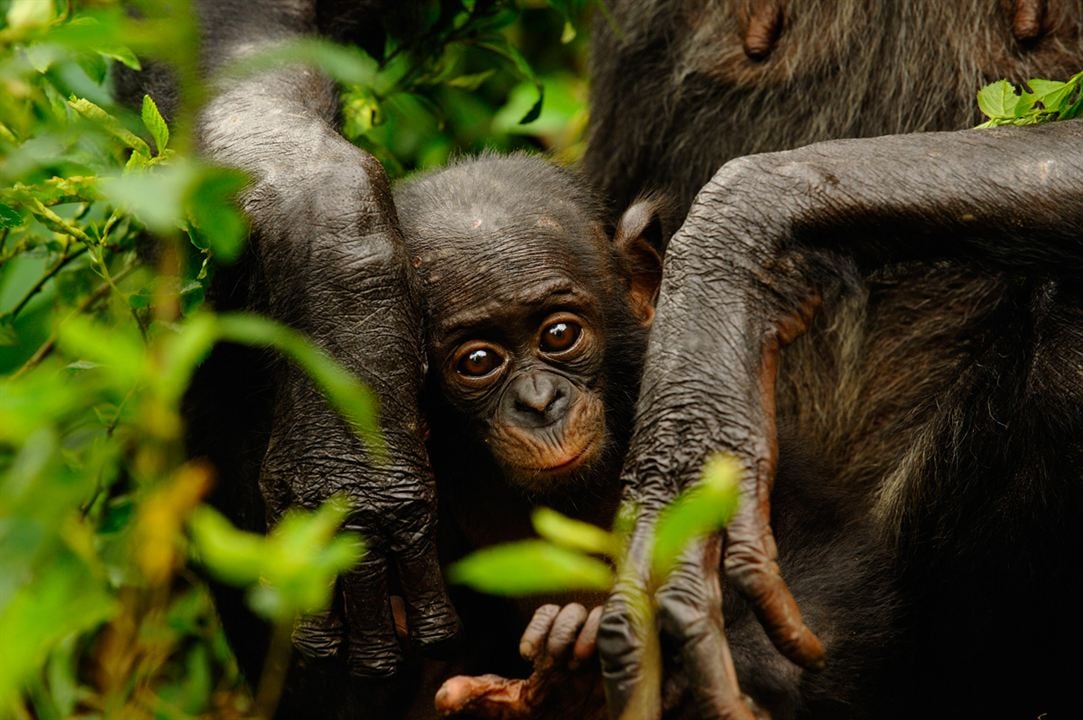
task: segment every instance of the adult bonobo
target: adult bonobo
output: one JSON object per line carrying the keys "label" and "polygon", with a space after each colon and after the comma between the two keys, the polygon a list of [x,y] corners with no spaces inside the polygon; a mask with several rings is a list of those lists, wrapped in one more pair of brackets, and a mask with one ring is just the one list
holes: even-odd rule
{"label": "adult bonobo", "polygon": [[[1083,127],[1076,121],[1039,128],[912,134],[817,143],[837,138],[966,128],[976,123],[974,92],[993,78],[1065,77],[1083,67],[1083,5],[1076,0],[970,0],[946,3],[801,0],[619,1],[610,4],[619,33],[598,22],[593,40],[591,133],[585,169],[618,206],[647,186],[671,194],[688,217],[669,245],[625,475],[628,496],[656,508],[695,477],[707,453],[727,449],[744,459],[746,504],[723,538],[725,581],[751,599],[775,644],[795,662],[815,666],[824,656],[782,581],[768,520],[774,464],[797,446],[821,459],[893,544],[915,640],[899,671],[911,690],[897,708],[905,714],[1014,717],[1079,713],[1081,549],[1083,393],[1083,308],[1078,284],[1083,264]],[[712,543],[689,556],[681,574],[656,597],[667,634],[705,717],[749,717],[726,658],[724,620],[717,612]],[[623,708],[638,672],[640,642],[627,616],[627,600],[640,590],[631,582],[613,597],[599,636],[613,712]],[[793,427],[795,438],[776,442],[775,424]],[[645,518],[634,543],[641,557],[650,521]],[[656,708],[638,706],[632,717],[652,717]]]}
{"label": "adult bonobo", "polygon": [[[541,503],[608,527],[620,494],[619,474],[631,429],[633,407],[661,272],[656,199],[640,199],[622,214],[610,238],[601,207],[583,181],[537,157],[489,155],[412,179],[396,187],[395,200],[405,243],[420,278],[425,309],[429,373],[423,400],[430,430],[429,447],[438,482],[441,555],[449,560],[483,546],[533,535],[529,512]],[[844,710],[848,717],[885,717],[881,694],[884,661],[896,647],[898,622],[890,579],[862,509],[850,505],[848,490],[797,453],[789,453],[779,468],[780,490],[773,506],[782,561],[796,594],[826,638],[834,662],[828,671],[804,677],[776,655],[744,603],[731,593],[726,598],[731,643],[745,691],[776,718],[794,717],[800,711],[824,718]],[[452,596],[465,628],[459,658],[444,672],[488,674],[450,679],[437,697],[440,711],[501,718],[599,717],[605,712],[594,648],[597,628],[604,596],[580,593],[551,596],[562,608],[531,597],[512,603],[458,591]],[[411,718],[431,711],[432,685],[420,690]],[[527,668],[512,653],[517,647],[535,668],[528,680],[504,678]]]}
{"label": "adult bonobo", "polygon": [[[893,539],[917,637],[908,674],[913,714],[929,714],[926,697],[939,696],[936,712],[1025,716],[1072,705],[1081,632],[1073,602],[1079,596],[1081,461],[1080,297],[1072,283],[1081,263],[1083,132],[1075,122],[1042,128],[868,137],[881,134],[966,128],[974,123],[973,93],[984,79],[1065,76],[1083,66],[1080,3],[1074,0],[961,0],[952,3],[801,0],[615,0],[607,3],[621,32],[596,30],[589,174],[621,208],[645,186],[666,189],[690,214],[668,251],[624,478],[629,496],[653,510],[693,478],[707,453],[730,449],[746,462],[746,504],[723,539],[727,584],[743,591],[786,656],[812,666],[823,656],[780,577],[768,521],[774,465],[796,447],[812,453],[852,489],[851,501]],[[230,422],[212,450],[227,467],[263,465],[263,491],[273,515],[286,500],[313,502],[334,489],[346,489],[360,504],[354,524],[376,542],[368,567],[344,580],[336,621],[298,639],[309,656],[345,655],[360,676],[390,672],[400,657],[385,599],[389,566],[398,569],[420,644],[439,644],[456,626],[439,579],[431,536],[435,493],[415,424],[421,358],[416,290],[379,167],[333,132],[334,96],[318,74],[287,69],[231,86],[210,104],[201,126],[204,148],[214,156],[252,171],[258,180],[246,203],[257,232],[252,272],[220,301],[258,306],[301,327],[372,382],[381,394],[395,463],[374,473],[354,440],[299,376],[279,382],[268,446],[251,423]],[[718,543],[705,543],[658,598],[668,642],[704,717],[747,717],[726,649],[714,557]],[[342,27],[348,37],[379,42],[380,3],[343,0],[204,1],[207,65],[283,38]],[[624,614],[633,582],[615,595],[601,637],[612,710],[623,708],[638,670],[638,640]],[[328,662],[337,674],[317,696],[331,702],[355,691],[338,660]],[[293,699],[314,697],[304,678],[327,679],[322,671],[290,680]],[[238,472],[237,490],[260,500],[255,472]],[[855,135],[869,139],[831,142],[728,162],[730,158]],[[796,439],[776,444],[775,423],[793,425]],[[649,513],[634,544],[642,552]]]}

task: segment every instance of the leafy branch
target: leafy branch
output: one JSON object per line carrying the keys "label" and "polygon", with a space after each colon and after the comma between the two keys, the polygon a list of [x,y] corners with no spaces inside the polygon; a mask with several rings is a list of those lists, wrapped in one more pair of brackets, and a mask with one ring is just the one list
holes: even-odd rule
{"label": "leafy branch", "polygon": [[1021,86],[1017,86],[1005,79],[985,86],[979,91],[977,96],[979,108],[989,119],[976,127],[984,128],[1011,125],[1022,126],[1033,125],[1079,117],[1083,111],[1083,71],[1062,82],[1043,79],[1031,79]]}

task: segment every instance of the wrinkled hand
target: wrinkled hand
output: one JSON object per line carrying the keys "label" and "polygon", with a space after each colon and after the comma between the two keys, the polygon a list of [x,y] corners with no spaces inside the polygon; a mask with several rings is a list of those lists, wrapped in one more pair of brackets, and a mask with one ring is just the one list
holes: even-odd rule
{"label": "wrinkled hand", "polygon": [[603,608],[598,607],[589,612],[580,604],[571,604],[561,607],[546,604],[537,610],[520,641],[520,652],[523,658],[533,663],[533,672],[528,679],[508,679],[495,675],[453,677],[445,682],[436,695],[436,707],[442,716],[461,716],[505,720],[539,720],[543,718],[601,718],[605,716],[604,698],[596,655],[596,639]]}
{"label": "wrinkled hand", "polygon": [[435,546],[435,486],[424,445],[418,401],[424,367],[420,307],[415,280],[397,227],[387,181],[379,162],[340,139],[325,140],[319,160],[289,169],[289,176],[255,186],[245,201],[258,232],[257,255],[266,286],[266,313],[303,331],[374,390],[380,399],[381,423],[388,450],[386,460],[376,460],[300,369],[284,366],[278,369],[274,417],[269,446],[262,467],[260,485],[272,523],[291,505],[313,507],[335,494],[346,496],[354,506],[345,528],[362,534],[368,551],[360,565],[340,578],[338,598],[329,612],[300,621],[293,634],[295,645],[304,656],[325,657],[344,654],[353,675],[378,678],[394,672],[403,654],[395,633],[389,602],[389,579],[394,570],[406,605],[412,642],[425,647],[441,643],[456,634],[459,623],[445,592]]}
{"label": "wrinkled hand", "polygon": [[[755,712],[740,692],[724,635],[718,567],[724,566],[726,580],[746,598],[776,647],[795,663],[813,668],[823,661],[823,646],[806,625],[779,571],[777,550],[770,524],[770,502],[777,452],[774,388],[780,349],[807,328],[818,301],[800,258],[779,256],[777,239],[789,233],[789,217],[769,200],[779,192],[755,161],[744,159],[725,166],[701,192],[686,221],[667,249],[663,284],[645,366],[636,426],[624,470],[626,497],[642,511],[631,541],[628,563],[633,573],[622,580],[608,603],[598,638],[611,712],[615,718],[625,709],[644,673],[642,632],[634,617],[635,609],[653,599],[662,633],[688,681],[689,698],[701,718],[749,718]],[[648,600],[651,530],[658,511],[681,490],[697,480],[705,460],[715,451],[730,452],[743,467],[740,508],[721,539],[692,546],[653,598]],[[630,709],[634,717],[655,718],[661,711],[660,692]]]}

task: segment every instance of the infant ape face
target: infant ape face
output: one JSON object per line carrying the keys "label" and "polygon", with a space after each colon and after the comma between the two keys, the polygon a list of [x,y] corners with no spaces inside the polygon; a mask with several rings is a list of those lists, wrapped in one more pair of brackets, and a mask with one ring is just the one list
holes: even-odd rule
{"label": "infant ape face", "polygon": [[[460,286],[459,300],[465,304],[462,310],[449,315],[434,311],[433,324],[432,363],[447,401],[472,420],[479,435],[509,479],[536,489],[571,476],[601,459],[607,440],[605,404],[605,313],[598,300],[598,290],[570,270],[570,258],[546,252],[532,268],[510,266],[476,274],[477,282]],[[505,270],[524,283],[510,292],[498,276]]]}
{"label": "infant ape face", "polygon": [[[430,418],[434,441],[456,444],[461,452],[484,452],[506,480],[534,493],[558,489],[573,479],[597,475],[601,466],[608,466],[628,429],[642,351],[660,273],[660,259],[639,231],[632,237],[623,223],[615,241],[608,238],[592,196],[573,176],[538,158],[487,157],[454,166],[402,186],[396,191],[396,203],[408,247],[423,283],[427,309],[431,386],[438,388],[439,400]],[[637,217],[654,217],[641,209]]]}

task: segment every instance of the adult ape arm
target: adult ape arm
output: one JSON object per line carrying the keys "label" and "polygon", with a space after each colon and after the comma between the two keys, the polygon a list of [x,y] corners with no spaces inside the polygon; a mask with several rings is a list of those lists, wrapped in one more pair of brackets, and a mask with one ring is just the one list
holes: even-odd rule
{"label": "adult ape arm", "polygon": [[[369,550],[361,566],[341,579],[340,612],[299,626],[293,637],[299,649],[309,656],[337,655],[345,640],[350,671],[365,677],[392,674],[400,656],[389,605],[388,584],[392,562],[406,600],[412,637],[423,646],[454,636],[459,624],[444,590],[434,544],[435,488],[424,446],[417,401],[423,368],[420,309],[416,282],[401,239],[387,181],[380,163],[339,136],[332,127],[337,105],[331,82],[308,68],[288,67],[223,84],[202,112],[199,125],[200,149],[216,161],[248,171],[253,180],[242,201],[252,223],[253,292],[248,304],[309,334],[318,344],[360,376],[378,394],[389,457],[386,462],[372,462],[361,443],[299,370],[282,367],[276,377],[275,410],[269,443],[260,474],[260,488],[272,522],[290,505],[314,506],[335,493],[347,496],[355,507],[347,526],[365,536]],[[204,68],[208,71],[270,45],[314,32],[316,0],[202,0],[198,6],[204,42]]]}
{"label": "adult ape arm", "polygon": [[[867,269],[909,259],[962,258],[991,268],[1048,277],[1079,277],[1083,262],[1083,123],[1067,122],[1040,127],[924,134],[826,142],[790,151],[741,158],[725,165],[699,193],[691,212],[667,251],[661,295],[649,345],[635,430],[624,472],[627,492],[646,511],[632,539],[631,559],[645,569],[651,523],[658,508],[696,478],[705,458],[714,451],[730,451],[743,463],[743,504],[720,544],[707,543],[690,554],[656,597],[661,627],[673,639],[703,717],[751,717],[736,685],[722,628],[715,557],[721,548],[726,577],[749,600],[776,646],[797,663],[813,665],[823,656],[819,642],[805,626],[780,574],[769,517],[776,454],[774,385],[780,349],[806,328],[818,301],[818,286],[830,269],[817,262],[823,251],[851,255]],[[629,617],[641,584],[625,583],[612,596],[598,636],[612,711],[622,711],[640,674],[641,640]],[[635,717],[654,717],[658,708],[639,705]]]}

